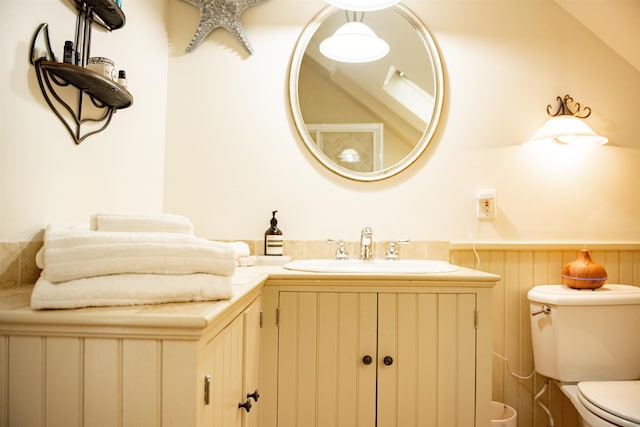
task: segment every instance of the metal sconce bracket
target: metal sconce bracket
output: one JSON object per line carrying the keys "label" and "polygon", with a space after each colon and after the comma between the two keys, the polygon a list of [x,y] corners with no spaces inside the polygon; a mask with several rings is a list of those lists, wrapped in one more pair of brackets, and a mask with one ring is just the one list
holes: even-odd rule
{"label": "metal sconce bracket", "polygon": [[[591,111],[590,107],[586,107],[582,108],[581,104],[574,101],[572,97],[567,94],[562,98],[558,95],[556,99],[560,104],[557,109],[556,113],[551,113],[552,106],[550,105],[547,106],[547,114],[553,117],[556,117],[562,115],[570,115],[579,118],[583,119],[588,117],[591,115]],[[568,103],[575,105],[575,112],[570,109]]]}

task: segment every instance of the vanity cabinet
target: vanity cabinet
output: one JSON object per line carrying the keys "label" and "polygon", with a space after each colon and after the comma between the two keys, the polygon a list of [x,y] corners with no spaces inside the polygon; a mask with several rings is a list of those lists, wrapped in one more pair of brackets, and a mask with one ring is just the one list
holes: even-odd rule
{"label": "vanity cabinet", "polygon": [[260,301],[258,299],[242,314],[206,345],[202,378],[204,379],[204,393],[203,400],[205,407],[204,422],[198,425],[218,427],[253,427],[258,426],[259,378],[259,347],[261,312]]}
{"label": "vanity cabinet", "polygon": [[[249,427],[258,425],[258,383],[261,301],[257,289],[251,297],[231,304],[227,302],[173,304],[166,305],[34,312],[27,310],[0,313],[0,426],[130,426]],[[239,406],[249,400],[252,406],[250,412]]]}
{"label": "vanity cabinet", "polygon": [[263,385],[267,394],[275,394],[277,401],[264,402],[262,427],[329,426],[389,427],[395,426],[412,427],[483,427],[490,424],[491,378],[491,282],[445,287],[441,284],[375,280],[370,282],[328,279],[298,282],[297,286],[286,280],[269,280],[263,291],[265,318],[263,357]]}

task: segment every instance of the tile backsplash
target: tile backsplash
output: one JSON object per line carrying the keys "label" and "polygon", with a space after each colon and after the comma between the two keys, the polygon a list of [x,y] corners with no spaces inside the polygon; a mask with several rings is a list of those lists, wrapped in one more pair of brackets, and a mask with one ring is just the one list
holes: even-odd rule
{"label": "tile backsplash", "polygon": [[35,255],[42,245],[42,241],[22,241],[20,242],[0,242],[0,289],[7,288],[35,283],[40,274],[40,270],[35,263]]}
{"label": "tile backsplash", "polygon": [[[0,242],[0,289],[33,284],[39,276],[41,271],[36,265],[35,260],[36,253],[42,246],[43,242],[39,240],[32,241]],[[284,241],[284,253],[293,259],[308,258],[332,258],[335,253],[335,245],[322,241]],[[400,246],[400,256],[406,258],[425,258],[449,261],[449,242],[412,242]],[[255,241],[245,241],[249,246],[252,255],[260,255],[264,253],[262,240]],[[374,256],[382,259],[385,255],[387,243],[377,241],[374,245]],[[359,251],[359,242],[345,242],[350,258],[357,258]]]}

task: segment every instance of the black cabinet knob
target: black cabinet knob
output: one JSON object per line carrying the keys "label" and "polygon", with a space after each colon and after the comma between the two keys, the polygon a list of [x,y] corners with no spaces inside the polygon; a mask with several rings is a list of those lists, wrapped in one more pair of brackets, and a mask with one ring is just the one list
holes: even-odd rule
{"label": "black cabinet knob", "polygon": [[250,412],[252,405],[250,400],[248,400],[243,403],[239,403],[238,408],[244,408],[248,414],[249,411]]}
{"label": "black cabinet knob", "polygon": [[255,402],[257,402],[260,396],[259,391],[257,388],[253,393],[247,394],[247,398],[250,399],[254,399]]}
{"label": "black cabinet knob", "polygon": [[383,363],[387,366],[391,366],[393,363],[393,358],[390,356],[385,356],[383,360]]}
{"label": "black cabinet knob", "polygon": [[365,365],[369,365],[371,364],[373,360],[371,356],[369,355],[364,355],[362,359],[362,363]]}

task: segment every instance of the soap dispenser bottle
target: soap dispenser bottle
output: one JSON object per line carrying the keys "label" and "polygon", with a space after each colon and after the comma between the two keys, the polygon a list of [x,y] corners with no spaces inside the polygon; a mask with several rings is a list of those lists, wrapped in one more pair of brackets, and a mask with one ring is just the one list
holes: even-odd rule
{"label": "soap dispenser bottle", "polygon": [[268,256],[283,256],[283,233],[277,226],[277,220],[275,216],[278,210],[272,212],[272,218],[270,222],[271,226],[266,231],[264,237],[264,254]]}

